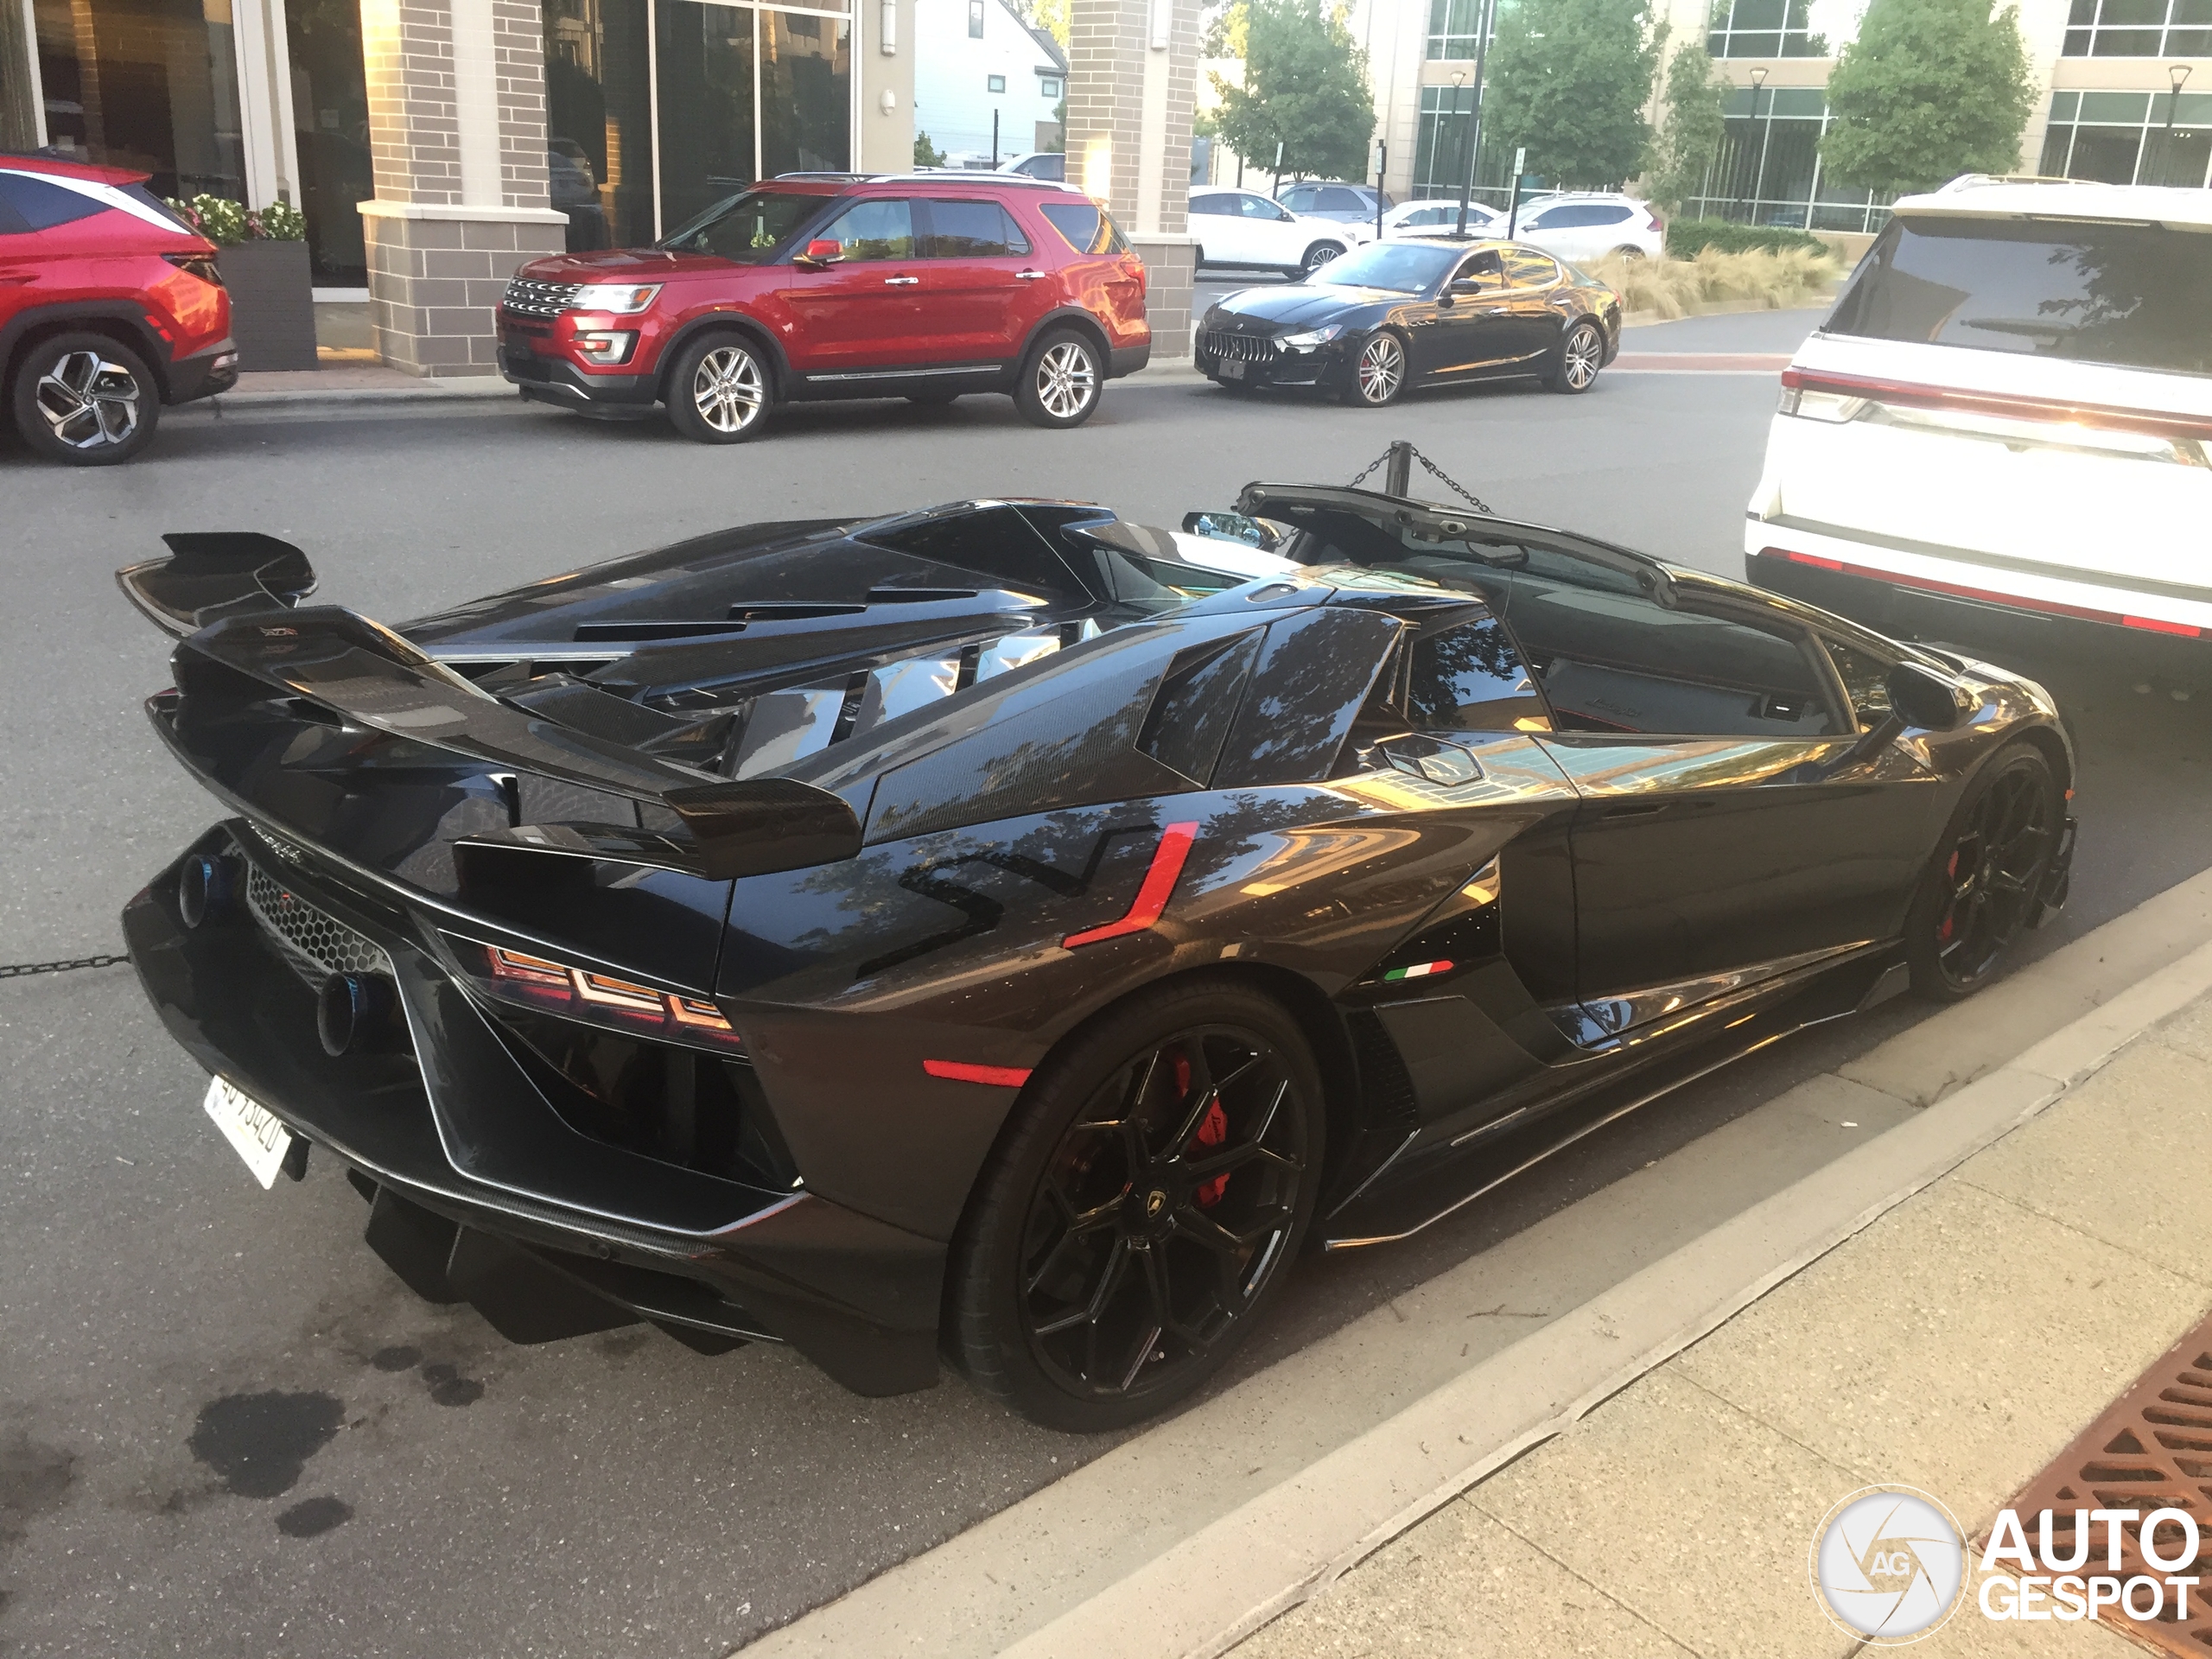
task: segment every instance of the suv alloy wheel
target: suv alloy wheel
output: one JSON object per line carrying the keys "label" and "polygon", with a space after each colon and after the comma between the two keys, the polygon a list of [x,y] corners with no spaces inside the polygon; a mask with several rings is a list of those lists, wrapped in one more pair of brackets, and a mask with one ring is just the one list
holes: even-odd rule
{"label": "suv alloy wheel", "polygon": [[15,379],[14,413],[18,429],[33,449],[48,458],[85,466],[116,464],[134,456],[150,441],[158,421],[162,393],[149,368],[138,355],[103,334],[73,333],[53,337],[29,348],[19,363]]}
{"label": "suv alloy wheel", "polygon": [[671,423],[679,434],[697,442],[722,444],[739,442],[756,435],[766,426],[771,401],[770,376],[758,353],[748,342],[731,334],[705,335],[683,350],[669,376],[666,408]]}
{"label": "suv alloy wheel", "polygon": [[1080,425],[1096,410],[1104,375],[1097,351],[1090,340],[1073,329],[1060,329],[1048,334],[1035,346],[1017,385],[1014,401],[1024,417],[1037,426],[1064,429]]}

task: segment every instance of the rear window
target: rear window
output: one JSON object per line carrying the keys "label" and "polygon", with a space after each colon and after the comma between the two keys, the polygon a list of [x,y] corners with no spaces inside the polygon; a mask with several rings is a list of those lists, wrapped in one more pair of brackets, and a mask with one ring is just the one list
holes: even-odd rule
{"label": "rear window", "polygon": [[1896,218],[1878,239],[1826,326],[1831,333],[2135,367],[2212,374],[2212,309],[2203,299],[2212,289],[2212,232],[2105,222],[1952,219],[1916,215]]}
{"label": "rear window", "polygon": [[[1092,255],[1118,255],[1127,251],[1128,242],[1110,216],[1092,201],[1072,198],[1039,204],[1042,213],[1077,252]],[[1223,211],[1202,208],[1194,200],[1192,211]],[[1233,202],[1233,198],[1216,198]]]}
{"label": "rear window", "polygon": [[106,210],[104,203],[90,196],[43,179],[20,174],[0,174],[0,200],[23,230],[36,231],[86,218]]}

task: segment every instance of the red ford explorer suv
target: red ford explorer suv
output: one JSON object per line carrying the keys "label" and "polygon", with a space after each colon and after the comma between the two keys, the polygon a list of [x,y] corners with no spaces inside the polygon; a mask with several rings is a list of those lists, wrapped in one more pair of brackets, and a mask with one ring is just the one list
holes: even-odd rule
{"label": "red ford explorer suv", "polygon": [[237,381],[238,355],[213,244],[190,231],[145,188],[143,173],[36,156],[0,154],[0,390],[26,442],[41,455],[75,464],[109,464],[127,460],[151,441],[162,407],[225,391]]}
{"label": "red ford explorer suv", "polygon": [[1026,417],[1042,427],[1075,427],[1095,411],[1104,381],[1141,369],[1150,353],[1144,267],[1100,205],[1059,187],[1014,176],[906,175],[789,175],[750,188],[702,212],[652,247],[564,255],[525,264],[506,288],[499,315],[503,373],[528,397],[600,416],[645,416],[660,403],[679,433],[702,442],[733,443],[758,435],[779,403],[893,396],[941,405],[966,392],[1009,392]]}

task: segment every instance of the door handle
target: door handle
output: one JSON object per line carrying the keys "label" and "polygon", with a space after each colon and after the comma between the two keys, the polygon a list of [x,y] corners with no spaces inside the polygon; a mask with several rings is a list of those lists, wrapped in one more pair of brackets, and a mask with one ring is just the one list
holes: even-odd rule
{"label": "door handle", "polygon": [[1666,803],[1655,803],[1623,804],[1608,806],[1600,816],[1605,819],[1617,819],[1648,817],[1658,814],[1666,810]]}
{"label": "door handle", "polygon": [[884,279],[886,285],[891,286],[909,285],[917,285],[920,280],[917,277],[909,276],[897,276]]}
{"label": "door handle", "polygon": [[1014,273],[1016,280],[1027,282],[1044,279],[1048,273],[1034,270],[1024,270]]}

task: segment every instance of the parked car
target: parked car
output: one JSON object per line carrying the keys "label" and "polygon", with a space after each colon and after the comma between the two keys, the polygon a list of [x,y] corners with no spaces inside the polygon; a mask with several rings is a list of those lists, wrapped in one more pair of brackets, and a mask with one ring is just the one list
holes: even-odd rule
{"label": "parked car", "polygon": [[[1382,239],[1453,234],[1459,223],[1459,206],[1456,199],[1432,200],[1409,201],[1386,211],[1382,218]],[[1503,224],[1505,214],[1471,200],[1467,205],[1465,223],[1470,236],[1493,235]],[[1376,240],[1372,217],[1362,223],[1345,226],[1356,240],[1363,243]]]}
{"label": "parked car", "polygon": [[1664,226],[1649,206],[1621,194],[1559,194],[1522,204],[1514,236],[1570,262],[1583,263],[1611,255],[1630,257],[1659,257],[1664,253]]}
{"label": "parked car", "polygon": [[178,639],[152,723],[226,814],[128,904],[126,948],[160,1018],[211,1077],[205,1106],[265,1189],[319,1150],[370,1204],[366,1240],[413,1289],[534,1341],[644,1320],[703,1351],[779,1338],[868,1395],[930,1386],[945,1353],[983,1390],[1058,1429],[1111,1429],[1166,1409],[1207,1382],[1266,1312],[1310,1240],[1339,1249],[1406,1237],[1592,1127],[1788,1033],[1912,989],[1944,1002],[1972,994],[2067,893],[2074,751],[2041,689],[1741,586],[1577,535],[1351,488],[1251,485],[1228,513],[1192,514],[1252,581],[1203,566],[1210,537],[1147,529],[1072,501],[972,501],[885,519],[751,525],[553,578],[390,630],[340,607],[292,607],[315,580],[299,550],[255,534],[170,537],[173,555],[123,572],[125,591]]}
{"label": "parked car", "polygon": [[1372,186],[1345,181],[1303,180],[1282,187],[1274,197],[1281,206],[1302,217],[1323,219],[1338,222],[1373,224],[1377,210],[1377,196],[1381,197],[1380,207],[1387,212],[1394,204],[1389,197]]}
{"label": "parked car", "polygon": [[1899,632],[1948,632],[1999,610],[2034,626],[2118,643],[2138,661],[2171,652],[2197,660],[2212,630],[2212,586],[2201,556],[2212,507],[2212,333],[2204,318],[2212,278],[2212,196],[2200,190],[1967,178],[1901,201],[1827,316],[1785,369],[1762,476],[1750,503],[1745,548],[1752,581]]}
{"label": "parked car", "polygon": [[1031,152],[1002,163],[999,170],[1025,176],[1042,181],[1064,182],[1065,175],[1065,156],[1063,151]]}
{"label": "parked car", "polygon": [[499,312],[501,372],[528,397],[588,415],[640,418],[662,405],[677,431],[700,442],[732,443],[759,435],[777,406],[804,400],[897,397],[938,406],[971,392],[1007,392],[1033,424],[1072,428],[1090,417],[1107,380],[1141,369],[1150,354],[1144,266],[1102,206],[1057,186],[988,171],[878,176],[795,175],[741,188],[649,247],[558,256],[525,263],[507,286]]}
{"label": "parked car", "polygon": [[1536,249],[1496,241],[1397,239],[1370,244],[1292,284],[1243,289],[1224,296],[1205,313],[1195,341],[1195,366],[1217,384],[1240,391],[1262,387],[1315,389],[1363,408],[1387,407],[1410,389],[1516,376],[1535,376],[1557,391],[1583,393],[1618,351],[1622,306],[1613,291]]}
{"label": "parked car", "polygon": [[1293,276],[1318,267],[1349,251],[1354,243],[1346,226],[1330,220],[1301,218],[1259,192],[1205,186],[1189,194],[1190,234],[1196,239],[1196,264],[1277,269]]}
{"label": "parked car", "polygon": [[41,156],[0,155],[0,391],[27,445],[41,457],[77,465],[111,465],[136,456],[152,440],[162,407],[213,395],[235,385],[238,368],[228,298],[216,267],[214,245],[194,232],[145,188],[146,174]]}

